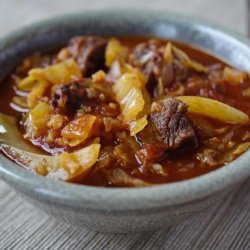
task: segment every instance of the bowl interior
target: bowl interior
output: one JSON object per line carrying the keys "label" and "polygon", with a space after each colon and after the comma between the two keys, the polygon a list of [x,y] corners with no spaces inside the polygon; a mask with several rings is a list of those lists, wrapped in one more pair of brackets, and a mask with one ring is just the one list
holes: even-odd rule
{"label": "bowl interior", "polygon": [[[4,79],[25,56],[37,51],[46,52],[62,46],[72,37],[78,35],[130,36],[155,36],[184,42],[208,51],[235,66],[244,70],[250,71],[250,47],[247,39],[237,34],[201,20],[166,13],[141,11],[123,11],[114,10],[110,11],[99,11],[70,15],[53,19],[19,30],[0,40],[0,80]],[[80,186],[52,181],[45,178],[28,173],[21,168],[4,157],[0,155],[0,176],[15,187],[30,193],[38,193],[63,203],[69,201],[93,208],[97,207],[105,209],[113,208],[118,210],[160,207],[164,205],[180,204],[212,194],[242,180],[250,175],[250,166],[248,162],[250,157],[249,151],[227,166],[200,177],[186,181],[147,188],[136,189],[132,188],[114,189]]]}

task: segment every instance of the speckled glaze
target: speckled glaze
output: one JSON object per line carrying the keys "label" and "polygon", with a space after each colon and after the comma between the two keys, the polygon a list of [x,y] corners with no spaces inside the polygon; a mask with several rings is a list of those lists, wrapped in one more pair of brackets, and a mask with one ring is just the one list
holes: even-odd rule
{"label": "speckled glaze", "polygon": [[[148,230],[153,230],[175,224],[211,206],[224,197],[234,188],[250,175],[250,150],[236,160],[222,168],[197,178],[181,182],[146,188],[120,188],[112,189],[77,185],[54,181],[29,173],[4,157],[0,155],[0,177],[4,180],[33,205],[51,215],[70,224],[89,228],[96,231],[121,233]],[[79,13],[56,18],[19,30],[0,40],[0,80],[4,78],[20,61],[24,57],[36,51],[41,51],[45,52],[63,45],[71,37],[77,35],[135,35],[155,36],[177,40],[200,47],[222,58],[237,67],[249,71],[250,67],[250,43],[246,38],[205,21],[185,17],[167,13],[147,11],[126,11],[110,10],[108,11],[100,11]]]}

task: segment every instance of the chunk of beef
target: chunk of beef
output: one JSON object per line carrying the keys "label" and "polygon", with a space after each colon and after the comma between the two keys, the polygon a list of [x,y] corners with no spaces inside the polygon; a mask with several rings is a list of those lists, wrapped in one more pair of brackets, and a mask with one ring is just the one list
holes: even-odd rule
{"label": "chunk of beef", "polygon": [[51,103],[52,108],[56,111],[62,114],[75,114],[77,110],[81,109],[82,112],[89,112],[95,110],[112,117],[116,115],[119,110],[116,105],[113,107],[109,107],[109,102],[114,102],[114,97],[112,91],[113,86],[111,83],[104,81],[98,86],[94,81],[86,78],[81,78],[83,79],[66,84],[61,85],[55,89],[52,94]]}
{"label": "chunk of beef", "polygon": [[169,88],[174,87],[173,85],[178,82],[181,82],[187,79],[189,75],[189,72],[187,67],[181,63],[180,58],[178,58],[174,55],[172,63],[166,63],[164,58],[164,54],[165,46],[160,41],[156,40],[150,40],[150,41],[137,45],[130,55],[129,60],[132,65],[139,68],[148,78],[147,87],[149,91],[154,97],[158,97],[165,93],[159,93],[156,87],[161,78],[161,83],[163,88]]}
{"label": "chunk of beef", "polygon": [[151,107],[149,118],[149,125],[139,134],[139,138],[140,138],[143,144],[144,148],[141,152],[145,159],[155,159],[163,157],[168,152],[174,151],[184,147],[186,145],[197,146],[197,138],[194,130],[190,123],[185,114],[188,108],[188,106],[183,102],[173,98],[167,98],[161,101],[154,102]]}
{"label": "chunk of beef", "polygon": [[160,75],[163,62],[163,48],[162,43],[156,40],[149,40],[148,42],[142,43],[141,43],[135,47],[135,48],[130,55],[130,61],[134,66],[139,67],[148,78],[152,77],[150,76],[159,77]]}
{"label": "chunk of beef", "polygon": [[154,88],[157,83],[160,76],[161,76],[163,64],[163,53],[164,49],[160,41],[156,40],[149,40],[148,42],[142,43],[141,43],[135,47],[135,48],[130,55],[129,58],[130,63],[134,66],[139,68],[148,78],[148,81],[147,86],[149,90],[150,93],[153,93]]}
{"label": "chunk of beef", "polygon": [[163,68],[162,69],[162,81],[165,87],[169,88],[173,87],[175,83],[185,82],[189,77],[191,74],[190,75],[190,70],[177,59],[174,59],[173,63],[171,64],[164,64]]}
{"label": "chunk of beef", "polygon": [[80,67],[84,76],[89,76],[97,71],[97,70],[106,68],[105,67],[105,50],[107,43],[107,39],[101,37],[87,36],[81,36],[73,38],[72,38],[69,43],[68,49],[72,57],[76,60]]}
{"label": "chunk of beef", "polygon": [[195,135],[194,130],[190,124],[185,114],[188,108],[186,104],[181,101],[171,98],[169,98],[159,102],[154,102],[151,107],[151,112],[150,117],[155,128],[158,133],[157,137],[156,137],[158,141],[163,141],[167,148],[171,150],[179,148],[181,144],[187,141],[194,139]]}
{"label": "chunk of beef", "polygon": [[78,82],[76,81],[66,85],[62,85],[56,89],[52,96],[52,99],[51,104],[53,109],[61,113],[65,114],[75,112],[81,105],[87,97],[86,87],[86,82]]}

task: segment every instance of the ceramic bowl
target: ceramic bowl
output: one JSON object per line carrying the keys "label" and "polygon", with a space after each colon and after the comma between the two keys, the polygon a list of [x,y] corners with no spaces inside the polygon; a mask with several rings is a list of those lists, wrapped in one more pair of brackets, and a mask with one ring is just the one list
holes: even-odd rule
{"label": "ceramic bowl", "polygon": [[[0,177],[11,186],[30,203],[50,215],[73,225],[88,228],[96,231],[121,233],[148,230],[153,230],[176,224],[189,217],[194,215],[217,202],[243,181],[250,176],[250,150],[228,165],[210,173],[190,180],[174,183],[145,188],[108,188],[84,186],[54,181],[28,172],[6,158],[0,155]],[[131,36],[135,35],[154,36],[181,41],[206,50],[222,58],[237,67],[246,70],[250,70],[250,45],[247,39],[239,35],[202,20],[185,17],[167,13],[147,11],[125,11],[112,10],[106,11],[86,12],[59,17],[21,29],[0,40],[0,80],[4,78],[20,61],[24,57],[34,52],[40,51],[45,52],[61,46],[72,36],[83,35]]]}

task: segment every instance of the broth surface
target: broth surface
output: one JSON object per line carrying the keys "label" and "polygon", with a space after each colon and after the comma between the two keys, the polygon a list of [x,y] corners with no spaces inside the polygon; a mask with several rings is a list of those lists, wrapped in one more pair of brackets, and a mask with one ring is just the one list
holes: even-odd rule
{"label": "broth surface", "polygon": [[[16,118],[18,130],[22,135],[23,141],[37,149],[44,155],[64,155],[60,162],[67,174],[53,170],[51,175],[47,165],[28,167],[12,155],[11,151],[1,148],[3,153],[30,171],[58,180],[63,180],[80,184],[111,187],[137,187],[181,181],[205,174],[226,165],[247,150],[250,145],[250,122],[235,122],[225,121],[190,111],[190,105],[176,99],[180,96],[198,96],[211,100],[215,100],[240,110],[250,117],[250,80],[246,73],[232,68],[217,58],[198,49],[176,42],[167,48],[167,41],[157,39],[157,43],[149,44],[150,39],[145,37],[120,37],[112,44],[107,38],[92,38],[86,42],[85,38],[70,41],[66,47],[51,55],[34,55],[26,59],[0,86],[0,112]],[[41,81],[47,84],[40,97],[36,99],[29,97],[34,87],[21,90],[19,83],[34,68],[46,68],[63,62],[73,58],[81,71],[81,76],[71,78],[71,82],[60,82],[51,84],[56,77],[51,80],[40,71],[33,73],[39,75],[34,86]],[[72,154],[84,148],[99,144],[98,159],[82,173],[77,156]],[[141,85],[132,85],[122,102],[119,98],[120,92],[129,87],[125,83],[123,89],[114,90],[117,83],[123,77],[132,74]],[[33,127],[45,122],[30,120],[35,109],[41,102],[49,117],[44,129]],[[134,87],[134,96],[141,94],[144,99],[143,109],[133,111],[132,101],[141,105],[141,99],[135,99],[128,103],[128,94]],[[148,124],[131,137],[132,125],[145,118]],[[105,43],[105,66],[102,62],[101,52]],[[107,63],[107,53],[109,47],[112,63]],[[126,114],[126,109],[128,105],[130,114]],[[73,70],[71,63],[68,69]],[[170,121],[166,121],[167,113]],[[55,71],[48,73],[53,75]],[[169,108],[172,104],[173,110]],[[91,47],[95,43],[95,48]]]}

